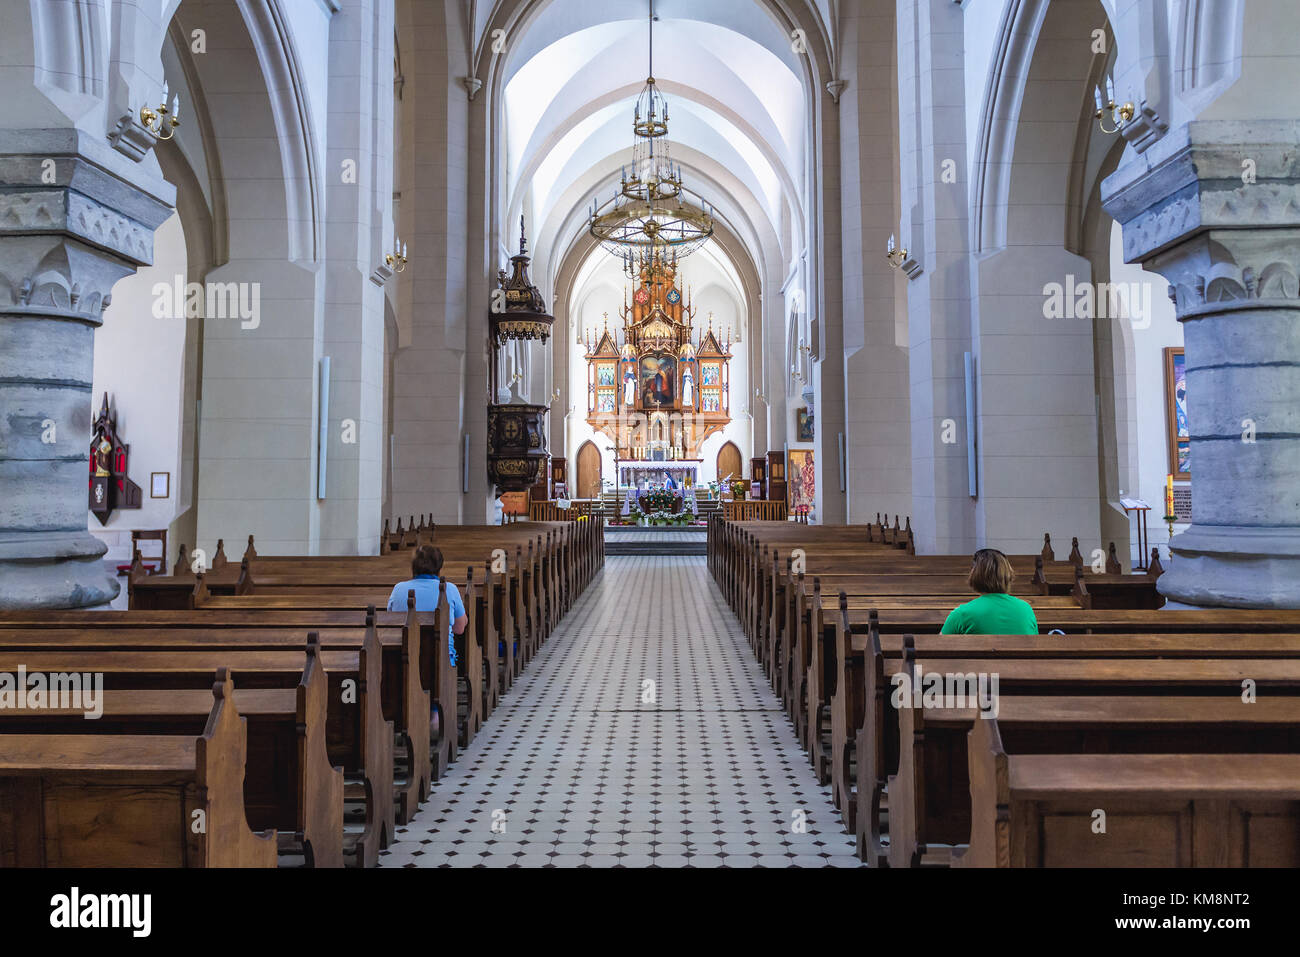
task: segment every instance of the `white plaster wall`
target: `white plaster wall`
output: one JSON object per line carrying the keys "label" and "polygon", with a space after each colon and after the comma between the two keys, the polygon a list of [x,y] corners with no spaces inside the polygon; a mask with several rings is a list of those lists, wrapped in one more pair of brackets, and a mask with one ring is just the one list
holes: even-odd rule
{"label": "white plaster wall", "polygon": [[[184,357],[186,324],[183,318],[156,318],[153,313],[153,288],[156,283],[184,282],[187,270],[186,251],[179,217],[174,213],[156,231],[154,263],[119,281],[113,288],[112,301],[95,336],[92,406],[92,418],[98,413],[105,390],[117,412],[117,422],[121,437],[129,446],[128,475],[142,490],[142,508],[115,511],[105,527],[88,511],[88,529],[111,547],[107,558],[129,559],[131,529],[166,529],[178,514]],[[150,498],[150,472],[170,472],[170,495],[163,500]],[[155,545],[146,545],[144,550],[152,555]],[[90,435],[83,442],[88,455]],[[173,557],[176,544],[167,542]]]}

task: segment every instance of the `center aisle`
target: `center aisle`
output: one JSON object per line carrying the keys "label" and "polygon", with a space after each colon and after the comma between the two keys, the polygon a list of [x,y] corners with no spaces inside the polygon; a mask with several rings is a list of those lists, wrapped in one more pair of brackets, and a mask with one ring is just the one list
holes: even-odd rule
{"label": "center aisle", "polygon": [[434,786],[430,800],[378,861],[381,867],[538,866],[857,867],[853,837],[843,832],[827,787],[819,786],[780,706],[708,571],[703,557],[607,557],[606,564],[462,756]]}

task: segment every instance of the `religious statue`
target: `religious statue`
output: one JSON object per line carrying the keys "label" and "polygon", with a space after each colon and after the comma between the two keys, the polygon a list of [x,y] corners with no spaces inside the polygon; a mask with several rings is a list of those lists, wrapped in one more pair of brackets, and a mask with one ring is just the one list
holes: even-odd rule
{"label": "religious statue", "polygon": [[682,395],[683,405],[688,408],[692,408],[694,404],[693,385],[693,376],[690,365],[686,363],[682,378]]}
{"label": "religious statue", "polygon": [[113,444],[106,434],[101,434],[101,438],[93,453],[94,475],[98,477],[108,477],[112,475],[112,462]]}
{"label": "religious statue", "polygon": [[635,373],[631,365],[627,365],[624,377],[624,403],[629,409],[635,405],[636,379]]}

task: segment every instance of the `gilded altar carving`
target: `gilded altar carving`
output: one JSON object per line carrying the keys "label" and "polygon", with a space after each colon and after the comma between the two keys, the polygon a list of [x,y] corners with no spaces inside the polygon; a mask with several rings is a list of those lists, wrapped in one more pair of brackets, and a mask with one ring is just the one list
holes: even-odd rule
{"label": "gilded altar carving", "polygon": [[695,310],[688,291],[683,294],[675,261],[658,255],[641,263],[630,303],[625,293],[620,337],[608,329],[608,318],[599,337],[587,345],[588,380],[587,422],[616,442],[619,460],[659,461],[699,459],[699,445],[730,422],[729,368],[731,343],[720,341],[711,324],[698,334],[694,328]]}

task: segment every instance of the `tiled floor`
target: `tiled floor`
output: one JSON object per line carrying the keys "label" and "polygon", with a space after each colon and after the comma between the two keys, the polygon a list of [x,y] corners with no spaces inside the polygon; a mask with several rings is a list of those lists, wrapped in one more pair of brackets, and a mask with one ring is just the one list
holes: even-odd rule
{"label": "tiled floor", "polygon": [[843,832],[827,789],[817,784],[787,720],[700,557],[612,557],[461,758],[435,786],[430,800],[380,859],[380,867],[467,866],[854,867],[853,838]]}

